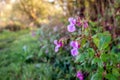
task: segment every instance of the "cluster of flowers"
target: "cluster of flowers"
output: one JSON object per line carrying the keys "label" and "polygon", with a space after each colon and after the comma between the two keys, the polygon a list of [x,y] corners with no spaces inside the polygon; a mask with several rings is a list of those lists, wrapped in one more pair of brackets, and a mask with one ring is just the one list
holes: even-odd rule
{"label": "cluster of flowers", "polygon": [[[88,24],[86,20],[82,20],[79,18],[76,19],[71,17],[71,18],[68,19],[69,23],[70,23],[67,27],[68,32],[72,32],[71,33],[76,31],[76,29],[77,31],[76,26],[83,26],[85,28],[89,27],[88,26]],[[71,51],[71,55],[74,57],[76,57],[79,53],[78,49],[80,48],[80,44],[75,40],[70,42],[70,46],[72,47]],[[63,45],[62,41],[54,40],[54,44],[56,45],[55,48],[55,52],[58,52],[60,47],[63,47]],[[83,80],[83,76],[82,72],[78,71],[76,75],[77,78],[79,78],[79,80]]]}
{"label": "cluster of flowers", "polygon": [[[76,56],[77,56],[79,52],[78,53],[78,48],[79,50],[80,46],[77,41],[71,41],[70,44],[71,48],[72,47],[71,51],[71,55],[75,57]],[[62,41],[54,40],[54,44],[56,45],[55,48],[55,52],[58,52],[60,47],[63,47],[63,42]]]}
{"label": "cluster of flowers", "polygon": [[83,21],[79,18],[77,19],[73,18],[69,18],[68,20],[70,24],[67,26],[67,30],[70,32],[72,32],[76,31],[76,27],[74,26],[83,26],[85,28],[89,27],[88,26],[88,24],[86,20],[83,20]]}
{"label": "cluster of flowers", "polygon": [[[68,19],[69,23],[70,23],[67,27],[68,32],[75,32],[76,30],[76,26],[83,26],[85,28],[89,27],[88,26],[88,24],[86,20],[82,20],[79,18],[76,19],[71,17],[71,18]],[[71,48],[72,47],[71,51],[71,55],[75,57],[76,56],[78,55],[78,50],[80,47],[80,46],[77,41],[71,41],[70,44]],[[55,52],[58,52],[60,47],[63,47],[63,45],[62,41],[54,40],[54,44],[56,45],[55,50]]]}

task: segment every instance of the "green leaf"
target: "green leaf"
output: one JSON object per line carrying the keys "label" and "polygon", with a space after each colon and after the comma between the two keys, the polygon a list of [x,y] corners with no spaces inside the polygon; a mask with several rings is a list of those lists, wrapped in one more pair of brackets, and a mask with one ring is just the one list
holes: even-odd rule
{"label": "green leaf", "polygon": [[80,47],[84,47],[86,43],[87,39],[86,41],[86,38],[83,38],[81,41],[80,45],[82,46]]}
{"label": "green leaf", "polygon": [[104,70],[103,68],[98,68],[96,73],[92,75],[94,76],[91,77],[91,80],[102,80],[103,76],[102,78],[102,74]]}
{"label": "green leaf", "polygon": [[92,61],[92,64],[96,64],[97,62],[98,67],[102,67],[103,65],[103,63],[101,59],[96,57],[96,59],[95,57]]}
{"label": "green leaf", "polygon": [[109,73],[105,76],[106,79],[111,80],[118,80],[117,77],[116,78],[113,74]]}
{"label": "green leaf", "polygon": [[102,53],[100,57],[103,62],[107,62],[109,60],[110,56],[111,55],[107,54],[103,53],[103,55]]}
{"label": "green leaf", "polygon": [[112,74],[116,76],[117,78],[118,76],[119,78],[120,74],[117,68],[113,68],[115,69],[112,69]]}
{"label": "green leaf", "polygon": [[103,33],[99,33],[95,35],[91,38],[93,38],[93,41],[98,48],[99,50],[103,50],[107,48],[109,45],[111,41],[111,36],[109,32],[105,32]]}
{"label": "green leaf", "polygon": [[85,58],[86,58],[86,54],[84,53],[79,55],[76,57],[76,62],[84,62]]}
{"label": "green leaf", "polygon": [[93,75],[90,80],[102,80],[102,75],[99,73],[97,73]]}
{"label": "green leaf", "polygon": [[98,48],[99,46],[99,38],[98,40],[97,35],[95,35],[91,38],[93,38],[93,41]]}
{"label": "green leaf", "polygon": [[93,58],[95,53],[94,49],[90,48],[87,49],[89,56],[89,58]]}
{"label": "green leaf", "polygon": [[94,64],[98,62],[98,58],[94,58],[92,61],[92,64]]}

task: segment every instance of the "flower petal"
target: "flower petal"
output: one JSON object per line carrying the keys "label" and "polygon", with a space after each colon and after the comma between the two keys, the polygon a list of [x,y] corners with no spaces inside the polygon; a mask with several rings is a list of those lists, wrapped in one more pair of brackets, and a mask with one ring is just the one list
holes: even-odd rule
{"label": "flower petal", "polygon": [[63,47],[63,42],[61,41],[60,40],[58,44],[61,46],[59,47]]}
{"label": "flower petal", "polygon": [[73,17],[71,17],[67,20],[71,23],[73,19]]}
{"label": "flower petal", "polygon": [[84,21],[83,23],[83,27],[86,28],[88,27],[88,25],[87,21]]}
{"label": "flower petal", "polygon": [[78,55],[78,49],[77,48],[73,48],[71,51],[71,55],[74,57]]}
{"label": "flower petal", "polygon": [[78,42],[76,41],[71,41],[70,44],[71,47],[75,48],[79,48]]}
{"label": "flower petal", "polygon": [[57,45],[55,48],[55,52],[59,52],[58,51],[60,47],[60,45]]}
{"label": "flower petal", "polygon": [[69,24],[74,24],[75,26],[76,22],[76,19],[71,17],[67,20],[71,23]]}
{"label": "flower petal", "polygon": [[54,40],[54,44],[57,45],[58,43],[58,41],[56,40]]}
{"label": "flower petal", "polygon": [[76,29],[76,27],[72,24],[71,24],[67,26],[67,30],[70,32],[74,32]]}
{"label": "flower petal", "polygon": [[55,47],[55,52],[58,52],[59,48]]}

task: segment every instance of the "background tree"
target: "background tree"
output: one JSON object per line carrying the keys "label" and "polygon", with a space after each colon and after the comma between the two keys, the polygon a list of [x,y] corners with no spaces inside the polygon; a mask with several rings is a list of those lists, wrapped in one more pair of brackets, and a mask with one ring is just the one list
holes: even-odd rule
{"label": "background tree", "polygon": [[47,17],[52,16],[56,14],[57,12],[58,10],[59,12],[59,9],[57,10],[54,5],[49,2],[46,0],[19,0],[15,3],[14,7],[15,5],[14,10],[17,11],[15,10],[19,11],[23,16],[23,14],[27,16],[29,20],[37,24],[40,24],[40,20],[44,19],[45,18],[49,18]]}

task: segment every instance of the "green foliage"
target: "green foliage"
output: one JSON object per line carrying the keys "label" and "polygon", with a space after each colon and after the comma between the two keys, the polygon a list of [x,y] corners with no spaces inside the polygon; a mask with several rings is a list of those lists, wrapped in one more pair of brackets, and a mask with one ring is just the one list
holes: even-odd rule
{"label": "green foliage", "polygon": [[[0,35],[0,42],[1,40],[0,47],[0,80],[16,80],[14,79],[21,80],[30,80],[28,79],[37,80],[78,80],[76,77],[76,73],[78,70],[82,71],[85,80],[100,80],[104,79],[113,80],[118,80],[120,76],[120,71],[119,67],[120,59],[120,51],[119,53],[120,46],[119,44],[115,44],[109,32],[95,32],[91,34],[88,34],[90,29],[91,31],[93,27],[89,28],[84,32],[82,32],[82,38],[81,36],[77,36],[79,34],[75,33],[70,36],[70,40],[74,40],[76,36],[77,37],[76,40],[80,41],[81,46],[79,49],[79,53],[76,57],[72,57],[70,53],[69,42],[69,38],[67,42],[65,39],[64,47],[60,48],[59,52],[55,53],[54,50],[54,40],[59,38],[60,36],[61,38],[61,34],[57,33],[60,31],[61,33],[61,30],[54,32],[52,28],[48,28],[47,26],[44,26],[42,27],[36,31],[35,36],[31,36],[31,33],[29,33],[29,30],[25,30],[16,32],[16,33],[8,31],[3,31]],[[120,39],[118,38],[117,37],[116,41]],[[91,46],[91,42],[93,42],[92,44]]]}
{"label": "green foliage", "polygon": [[102,80],[102,76],[103,70],[104,69],[98,68],[98,71],[95,73],[93,75],[90,80]]}
{"label": "green foliage", "polygon": [[95,44],[98,48],[100,50],[102,50],[106,49],[109,45],[111,41],[111,34],[110,36],[109,32],[105,32],[103,33],[99,33],[93,36],[93,40]]}
{"label": "green foliage", "polygon": [[[80,48],[78,49],[79,53],[76,57],[74,56],[72,57],[74,62],[73,64],[76,65],[76,70],[81,71],[83,73],[84,77],[85,80],[102,80],[106,79],[111,80],[118,80],[118,79],[120,76],[120,71],[119,67],[120,63],[120,59],[119,58],[120,54],[119,49],[120,51],[119,44],[119,38],[114,39],[109,31],[103,31],[103,29],[98,27],[99,28],[95,27],[99,24],[92,22],[90,22],[89,25],[89,27],[84,29],[85,28],[81,28],[82,26],[79,27],[80,29],[78,29],[74,32],[68,35],[70,36],[69,39],[71,41],[75,41],[80,42],[77,44],[80,44]],[[69,43],[64,43],[64,45],[69,45]],[[69,48],[67,48],[67,51],[71,49]],[[76,28],[78,28],[78,27],[77,25]],[[60,51],[61,53],[63,52],[61,51]],[[68,54],[70,53],[69,51]]]}
{"label": "green foliage", "polygon": [[[29,30],[23,30],[25,31],[14,32],[4,31],[1,35],[0,33],[1,37],[0,36],[1,44],[1,48],[3,49],[0,49],[0,62],[1,60],[0,65],[0,79],[3,80],[16,80],[14,79],[21,80],[25,80],[30,79],[35,80],[33,79],[38,80],[51,80],[50,76],[51,78],[51,75],[53,75],[48,73],[52,73],[52,69],[51,65],[44,63],[38,63],[39,56],[38,58],[37,56],[39,52],[40,48],[39,49],[40,44],[38,40],[38,36],[33,37],[30,35],[32,34],[27,31]],[[6,41],[4,40],[8,40],[11,39],[11,42]],[[6,44],[2,45],[2,43],[3,42]]]}
{"label": "green foliage", "polygon": [[[49,29],[45,27],[42,27],[36,31],[36,36],[32,37],[30,32],[28,31],[19,31],[15,33],[14,32],[4,31],[1,35],[0,33],[1,37],[0,39],[3,43],[5,39],[6,40],[11,39],[11,41],[12,42],[8,43],[6,41],[4,46],[1,42],[2,49],[0,51],[1,56],[0,57],[0,62],[1,60],[0,67],[0,80],[16,80],[14,79],[21,80],[26,80],[30,79],[35,80],[56,80],[56,79],[60,80],[64,80],[64,79],[68,80],[72,79],[75,80],[75,66],[70,55],[69,55],[67,51],[62,51],[58,53],[55,53],[54,50],[53,40],[60,36],[51,30],[53,29]],[[55,34],[56,36],[52,35]],[[9,43],[9,47],[8,45]],[[11,38],[12,37],[14,38]],[[69,74],[70,73],[72,74]]]}

